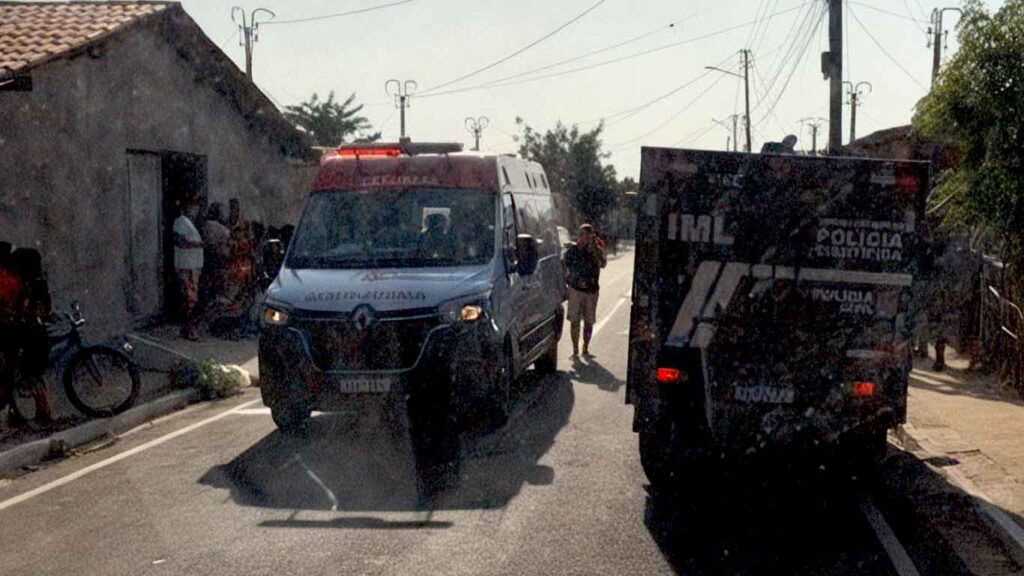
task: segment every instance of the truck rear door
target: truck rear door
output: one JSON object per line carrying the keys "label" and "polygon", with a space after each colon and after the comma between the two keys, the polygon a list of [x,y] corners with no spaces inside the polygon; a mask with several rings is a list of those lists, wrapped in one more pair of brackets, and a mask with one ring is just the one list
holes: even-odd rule
{"label": "truck rear door", "polygon": [[921,241],[920,225],[929,167],[927,163],[747,154],[646,148],[642,149],[641,206],[637,229],[638,254],[634,312],[640,297],[649,306],[634,317],[633,336],[649,335],[650,339],[631,338],[640,347],[631,356],[631,400],[642,394],[643,383],[633,382],[661,365],[682,365],[691,385],[704,387],[704,416],[716,441],[741,445],[794,442],[799,438],[833,437],[882,417],[894,423],[904,418],[912,307],[912,288]]}

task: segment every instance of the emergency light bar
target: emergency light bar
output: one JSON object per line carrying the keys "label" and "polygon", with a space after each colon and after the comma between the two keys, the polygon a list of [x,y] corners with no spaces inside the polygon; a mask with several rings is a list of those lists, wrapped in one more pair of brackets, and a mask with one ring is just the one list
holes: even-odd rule
{"label": "emergency light bar", "polygon": [[357,156],[374,156],[397,157],[403,152],[398,148],[363,148],[339,148],[337,151],[337,155],[342,157]]}
{"label": "emergency light bar", "polygon": [[360,157],[364,156],[383,157],[396,157],[402,155],[413,156],[423,154],[442,154],[455,153],[463,151],[463,145],[458,143],[420,142],[415,143],[408,140],[403,140],[396,143],[365,143],[346,145],[341,146],[334,150],[329,151],[326,155],[348,157]]}

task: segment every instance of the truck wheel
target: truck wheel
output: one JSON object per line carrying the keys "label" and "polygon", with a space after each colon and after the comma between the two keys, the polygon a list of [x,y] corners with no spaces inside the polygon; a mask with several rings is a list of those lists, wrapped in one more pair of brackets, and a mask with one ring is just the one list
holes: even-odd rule
{"label": "truck wheel", "polygon": [[706,433],[697,427],[679,421],[658,423],[651,430],[639,432],[639,442],[641,463],[651,485],[656,488],[664,490],[675,490],[697,486],[708,471],[707,447],[703,443],[707,441]]}
{"label": "truck wheel", "polygon": [[847,453],[849,472],[859,478],[873,474],[878,468],[887,453],[887,428],[879,428],[856,433],[848,439]]}
{"label": "truck wheel", "polygon": [[678,474],[678,464],[670,446],[666,441],[665,434],[652,431],[640,431],[639,436],[639,447],[641,463],[650,484],[656,488],[667,488],[671,486],[674,479]]}
{"label": "truck wheel", "polygon": [[310,410],[302,406],[290,405],[272,406],[271,412],[272,419],[280,430],[286,434],[294,434],[304,431],[308,422],[310,414]]}

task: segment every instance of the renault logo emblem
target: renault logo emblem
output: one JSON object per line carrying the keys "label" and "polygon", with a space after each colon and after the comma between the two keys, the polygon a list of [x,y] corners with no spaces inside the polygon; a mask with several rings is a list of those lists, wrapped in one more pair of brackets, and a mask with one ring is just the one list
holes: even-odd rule
{"label": "renault logo emblem", "polygon": [[352,322],[358,331],[365,331],[375,320],[373,310],[369,306],[363,305],[355,309],[352,315]]}

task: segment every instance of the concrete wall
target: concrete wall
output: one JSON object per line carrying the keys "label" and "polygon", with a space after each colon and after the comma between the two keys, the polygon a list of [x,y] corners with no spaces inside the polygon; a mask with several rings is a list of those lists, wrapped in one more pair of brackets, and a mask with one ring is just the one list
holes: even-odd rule
{"label": "concrete wall", "polygon": [[0,92],[0,239],[22,246],[31,245],[40,248],[57,306],[79,299],[96,336],[103,337],[126,331],[130,325],[131,276],[127,154],[128,149],[183,152],[207,156],[209,201],[240,197],[245,217],[278,226],[296,217],[301,195],[291,189],[293,176],[281,146],[248,124],[230,100],[197,80],[197,70],[153,30],[143,27],[118,36],[93,53],[51,63],[32,71],[33,89],[29,92]]}

